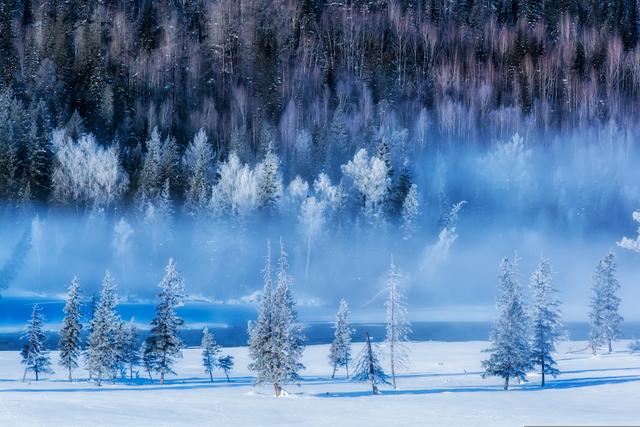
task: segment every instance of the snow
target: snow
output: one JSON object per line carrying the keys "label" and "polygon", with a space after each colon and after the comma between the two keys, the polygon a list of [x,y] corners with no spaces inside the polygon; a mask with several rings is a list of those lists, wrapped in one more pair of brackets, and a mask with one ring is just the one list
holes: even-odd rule
{"label": "snow", "polygon": [[[546,389],[538,388],[539,375],[529,375],[530,383],[514,385],[512,390],[503,391],[500,378],[482,379],[480,361],[487,356],[480,351],[490,345],[486,342],[421,342],[409,344],[410,367],[398,376],[399,391],[383,387],[381,396],[371,396],[370,385],[346,381],[338,371],[336,381],[330,379],[332,369],[328,362],[328,345],[308,346],[301,361],[306,367],[301,386],[289,385],[284,387],[290,396],[276,400],[270,387],[252,387],[253,375],[247,371],[248,358],[246,347],[224,349],[234,356],[236,364],[229,384],[220,371],[212,384],[201,368],[201,349],[187,349],[174,366],[178,377],[169,377],[165,386],[143,380],[112,385],[108,381],[100,389],[86,380],[87,372],[78,370],[75,374],[86,379],[71,384],[66,381],[64,369],[54,365],[57,372],[40,382],[23,383],[19,352],[0,352],[0,425],[36,426],[41,425],[126,425],[130,426],[219,425],[304,426],[365,425],[519,426],[526,425],[620,425],[638,423],[637,399],[640,394],[640,357],[625,350],[629,342],[617,342],[612,355],[592,356],[587,342],[566,342],[560,344],[557,359],[561,375],[555,379],[550,378]],[[52,360],[57,366],[57,353],[51,352]],[[354,349],[360,350],[362,343],[354,343]]]}

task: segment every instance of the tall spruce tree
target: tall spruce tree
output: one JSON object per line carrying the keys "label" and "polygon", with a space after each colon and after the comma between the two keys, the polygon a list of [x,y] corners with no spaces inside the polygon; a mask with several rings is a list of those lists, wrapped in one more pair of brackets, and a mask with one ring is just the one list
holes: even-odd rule
{"label": "tall spruce tree", "polygon": [[117,303],[116,286],[114,279],[108,271],[105,275],[99,301],[94,314],[91,324],[91,331],[88,341],[87,357],[89,370],[95,378],[98,386],[102,386],[102,380],[109,374],[113,372],[113,368],[116,363],[117,358],[118,336],[117,329],[120,322],[120,317],[115,311]]}
{"label": "tall spruce tree", "polygon": [[510,377],[523,381],[531,367],[531,351],[529,343],[529,320],[526,314],[522,298],[521,286],[518,279],[517,260],[512,262],[505,258],[501,262],[498,280],[499,294],[497,298],[497,306],[499,313],[499,318],[495,325],[491,334],[491,348],[485,351],[490,353],[490,358],[482,362],[485,371],[482,376],[497,376],[504,379],[504,390],[508,389]]}
{"label": "tall spruce tree", "polygon": [[341,299],[334,326],[334,339],[330,348],[329,360],[333,368],[332,378],[334,378],[338,367],[344,367],[346,370],[346,376],[349,377],[349,365],[352,359],[351,352],[351,344],[352,336],[354,332],[350,325],[348,320],[349,314],[349,309],[346,300]]}
{"label": "tall spruce tree", "polygon": [[545,375],[557,376],[559,372],[556,366],[556,362],[553,357],[556,349],[556,345],[562,334],[562,326],[560,308],[560,302],[557,296],[557,291],[553,286],[551,280],[552,269],[548,260],[542,259],[531,277],[530,282],[533,297],[531,311],[531,352],[533,366],[539,366],[541,371],[541,386],[545,387]]}
{"label": "tall spruce tree", "polygon": [[389,352],[389,359],[391,367],[391,377],[394,388],[397,388],[396,379],[396,370],[408,366],[408,349],[406,344],[409,340],[407,335],[411,332],[410,325],[407,319],[406,299],[400,288],[400,274],[392,259],[387,276],[386,286],[387,288],[387,299],[385,304],[386,312],[386,335],[385,339]]}
{"label": "tall spruce tree", "polygon": [[605,345],[608,347],[608,352],[612,353],[612,342],[620,337],[620,325],[624,318],[619,313],[620,298],[616,295],[621,286],[615,275],[616,269],[615,254],[610,251],[603,259],[598,262],[594,276],[592,290],[590,320],[591,324],[590,339],[593,353],[597,354],[598,347]]}
{"label": "tall spruce tree", "polygon": [[74,276],[70,285],[65,306],[63,310],[65,315],[63,321],[63,325],[60,331],[59,350],[60,348],[60,360],[59,364],[68,370],[68,379],[72,382],[72,371],[78,367],[78,359],[81,354],[81,334],[82,328],[81,319],[82,315],[81,310],[81,296],[78,277]]}
{"label": "tall spruce tree", "polygon": [[25,366],[23,381],[25,380],[28,371],[33,371],[37,382],[41,373],[53,373],[49,354],[46,348],[46,335],[43,328],[45,320],[39,305],[33,305],[32,315],[24,335],[23,334],[24,345],[21,352],[22,362]]}
{"label": "tall spruce tree", "polygon": [[148,349],[153,353],[155,362],[154,368],[160,374],[160,384],[164,384],[165,376],[169,374],[174,374],[173,367],[175,359],[183,357],[181,351],[183,344],[179,334],[179,329],[184,323],[183,319],[178,316],[177,309],[183,305],[185,296],[183,280],[178,273],[174,260],[170,259],[165,269],[165,275],[159,285],[161,290],[158,296],[160,301],[156,308],[156,315],[152,322],[151,334],[148,338]]}
{"label": "tall spruce tree", "polygon": [[133,373],[135,368],[139,366],[141,362],[140,347],[138,340],[138,333],[134,318],[132,318],[126,331],[123,350],[123,360],[129,373],[129,378],[133,380]]}
{"label": "tall spruce tree", "polygon": [[354,374],[352,380],[358,382],[370,382],[372,389],[372,394],[379,394],[379,390],[378,385],[383,384],[392,385],[389,381],[389,377],[384,371],[379,361],[378,351],[375,345],[372,345],[369,333],[367,331],[364,346],[357,359]]}

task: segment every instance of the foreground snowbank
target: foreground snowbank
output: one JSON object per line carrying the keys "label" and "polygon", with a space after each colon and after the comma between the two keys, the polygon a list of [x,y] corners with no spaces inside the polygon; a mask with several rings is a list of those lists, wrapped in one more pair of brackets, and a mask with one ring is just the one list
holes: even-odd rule
{"label": "foreground snowbank", "polygon": [[[514,386],[509,392],[502,391],[502,382],[495,378],[481,379],[480,362],[485,355],[480,352],[489,345],[484,342],[422,342],[411,344],[411,367],[399,377],[399,390],[383,389],[381,396],[371,396],[367,384],[354,384],[341,377],[331,381],[331,370],[327,363],[328,345],[311,346],[306,349],[303,362],[307,367],[302,385],[288,385],[289,398],[275,399],[269,387],[253,387],[251,374],[247,370],[247,356],[245,347],[227,349],[236,358],[236,369],[228,384],[221,373],[213,384],[201,370],[200,349],[187,349],[176,367],[178,376],[163,386],[144,380],[97,387],[84,379],[69,385],[62,369],[40,382],[23,383],[18,352],[0,352],[0,425],[121,425],[256,425],[301,426],[368,425],[513,426],[551,424],[597,424],[620,425],[637,423],[640,417],[637,400],[640,395],[640,355],[633,355],[626,351],[626,342],[617,343],[615,354],[596,357],[591,355],[584,342],[570,342],[561,344],[557,362],[563,375],[549,381],[547,388],[539,389],[537,375],[531,375],[529,383]],[[77,375],[86,377],[86,372],[78,371]]]}

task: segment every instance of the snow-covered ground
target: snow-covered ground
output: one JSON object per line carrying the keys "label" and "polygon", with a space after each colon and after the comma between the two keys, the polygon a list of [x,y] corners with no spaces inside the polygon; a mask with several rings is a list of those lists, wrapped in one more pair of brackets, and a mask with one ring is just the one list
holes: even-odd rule
{"label": "snow-covered ground", "polygon": [[[212,384],[201,370],[199,349],[187,349],[176,367],[178,377],[163,386],[150,382],[109,384],[99,388],[85,380],[69,384],[62,369],[39,382],[23,383],[18,352],[0,352],[0,426],[54,425],[58,426],[219,425],[337,426],[348,425],[370,426],[383,425],[496,426],[551,425],[630,425],[640,423],[640,355],[633,355],[626,350],[627,342],[617,342],[615,354],[593,357],[582,342],[569,342],[561,344],[558,359],[561,376],[550,380],[545,390],[538,387],[539,375],[530,375],[530,382],[507,391],[502,391],[502,382],[496,378],[481,379],[480,372],[481,350],[487,347],[487,342],[422,342],[411,344],[411,366],[399,377],[399,390],[384,388],[381,396],[371,396],[368,385],[349,382],[342,377],[330,380],[331,369],[327,364],[328,345],[308,346],[303,361],[306,366],[303,384],[286,386],[290,397],[275,399],[269,387],[254,387],[252,375],[247,371],[247,353],[245,347],[225,349],[235,357],[236,367],[229,384],[220,375]],[[354,350],[359,351],[361,344],[355,344]],[[86,372],[78,371],[77,375],[86,376]],[[51,356],[57,364],[57,353]]]}

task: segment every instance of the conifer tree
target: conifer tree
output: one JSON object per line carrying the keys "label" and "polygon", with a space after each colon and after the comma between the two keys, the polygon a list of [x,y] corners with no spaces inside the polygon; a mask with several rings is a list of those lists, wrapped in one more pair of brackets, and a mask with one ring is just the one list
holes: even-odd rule
{"label": "conifer tree", "polygon": [[406,344],[409,340],[408,335],[411,331],[407,316],[406,299],[400,288],[400,274],[392,259],[387,276],[387,280],[386,284],[388,296],[385,304],[386,312],[386,336],[385,341],[389,350],[389,359],[391,367],[391,375],[394,388],[397,388],[396,379],[396,370],[408,366],[408,349]]}
{"label": "conifer tree", "polygon": [[257,167],[257,204],[258,208],[266,212],[267,216],[276,213],[283,191],[282,184],[282,180],[279,169],[279,157],[274,153],[271,144],[268,149],[263,160]]}
{"label": "conifer tree", "polygon": [[220,346],[216,342],[212,333],[210,333],[208,327],[203,328],[203,334],[201,344],[202,351],[203,365],[205,372],[209,374],[211,382],[213,382],[213,370],[217,367],[218,359],[218,355],[220,352]]}
{"label": "conifer tree", "polygon": [[62,327],[60,333],[59,350],[60,348],[60,365],[68,370],[68,379],[72,382],[72,371],[78,367],[78,358],[81,353],[81,333],[82,329],[81,318],[81,298],[78,279],[75,275],[70,285],[65,306],[63,310],[65,314]]}
{"label": "conifer tree", "polygon": [[499,317],[491,334],[491,348],[485,351],[490,353],[490,358],[482,362],[485,371],[482,376],[497,376],[504,379],[504,390],[508,389],[510,377],[519,380],[524,380],[531,367],[531,351],[529,343],[529,320],[525,311],[522,299],[521,290],[517,275],[517,261],[512,262],[505,258],[501,262],[499,278],[499,295],[497,299],[497,306],[499,313]]}
{"label": "conifer tree", "polygon": [[612,342],[620,337],[620,325],[623,319],[619,312],[620,298],[616,295],[621,286],[615,275],[616,269],[615,256],[613,252],[609,252],[597,265],[593,280],[590,317],[591,325],[590,337],[591,345],[594,354],[597,354],[598,347],[605,345],[608,347],[608,352],[612,353]]}
{"label": "conifer tree", "polygon": [[123,360],[129,372],[129,378],[133,380],[133,374],[134,368],[140,366],[141,360],[137,329],[134,318],[132,318],[126,331],[126,332],[123,350]]}
{"label": "conifer tree", "polygon": [[562,334],[561,316],[559,307],[560,303],[556,295],[557,293],[551,282],[551,267],[549,261],[545,259],[540,262],[530,281],[533,297],[531,313],[531,339],[532,361],[535,366],[540,366],[541,372],[541,386],[545,387],[545,375],[557,376],[559,372],[552,354],[556,351],[556,345]]}
{"label": "conifer tree", "polygon": [[46,346],[46,336],[44,330],[44,317],[40,308],[37,304],[33,306],[32,315],[26,330],[22,338],[25,342],[21,352],[22,362],[25,366],[23,381],[25,380],[28,371],[34,372],[36,381],[39,381],[39,374],[44,373],[53,373],[50,358]]}
{"label": "conifer tree", "polygon": [[379,390],[378,385],[383,384],[392,385],[389,381],[389,377],[384,371],[379,362],[378,352],[377,347],[371,343],[371,339],[369,334],[367,331],[364,346],[358,357],[356,362],[354,375],[351,380],[358,382],[370,382],[372,389],[372,394],[379,394]]}
{"label": "conifer tree", "polygon": [[158,296],[160,301],[156,308],[156,315],[152,322],[151,334],[148,339],[148,351],[152,351],[155,362],[155,370],[160,374],[160,384],[164,384],[165,376],[174,373],[173,366],[175,359],[182,357],[181,351],[183,344],[179,334],[179,329],[184,323],[183,319],[178,316],[176,309],[184,305],[184,286],[182,278],[178,274],[174,260],[170,259],[165,269],[165,275],[159,285],[161,290]]}
{"label": "conifer tree", "polygon": [[218,359],[217,363],[219,368],[223,371],[226,377],[228,383],[229,381],[230,383],[229,373],[233,368],[234,365],[233,356],[229,355],[221,355]]}
{"label": "conifer tree", "polygon": [[351,341],[354,330],[350,327],[348,320],[349,312],[348,304],[343,298],[340,303],[334,326],[334,339],[331,345],[329,357],[331,365],[333,366],[332,378],[334,378],[338,367],[344,367],[346,370],[346,376],[349,377],[349,365],[351,362]]}
{"label": "conifer tree", "polygon": [[95,375],[97,385],[101,386],[103,379],[112,372],[118,356],[117,351],[118,332],[117,328],[120,323],[120,319],[115,310],[117,304],[116,285],[114,280],[108,271],[105,275],[99,301],[93,318],[91,322],[91,333],[88,340],[88,368],[93,375]]}

